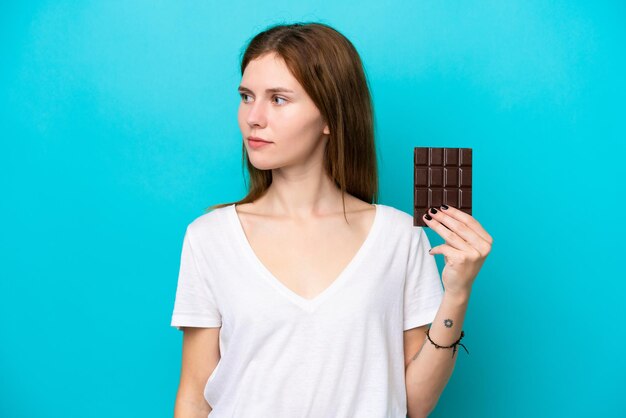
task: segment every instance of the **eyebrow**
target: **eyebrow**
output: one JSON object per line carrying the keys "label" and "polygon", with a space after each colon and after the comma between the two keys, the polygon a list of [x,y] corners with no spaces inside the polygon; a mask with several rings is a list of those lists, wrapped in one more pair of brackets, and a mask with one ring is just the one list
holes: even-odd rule
{"label": "eyebrow", "polygon": [[[282,92],[293,93],[295,92],[291,90],[283,87],[276,87],[272,88],[269,88],[264,91],[267,93],[271,93]],[[243,86],[239,86],[238,89],[239,92],[252,92],[252,90],[248,89],[249,88]]]}

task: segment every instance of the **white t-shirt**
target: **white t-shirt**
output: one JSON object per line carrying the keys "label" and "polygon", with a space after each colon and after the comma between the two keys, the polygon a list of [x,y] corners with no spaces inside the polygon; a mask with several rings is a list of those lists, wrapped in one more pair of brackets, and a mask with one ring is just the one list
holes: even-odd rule
{"label": "white t-shirt", "polygon": [[374,222],[364,242],[354,257],[331,285],[312,300],[301,297],[282,284],[258,259],[248,241],[233,204],[201,215],[188,225],[183,242],[180,269],[171,327],[220,327],[220,360],[206,383],[203,395],[212,407],[211,418],[405,418],[407,413],[403,338],[403,331],[432,322],[443,298],[443,289],[434,257],[428,253],[430,243],[422,227],[414,227],[411,215],[387,205],[377,204]]}

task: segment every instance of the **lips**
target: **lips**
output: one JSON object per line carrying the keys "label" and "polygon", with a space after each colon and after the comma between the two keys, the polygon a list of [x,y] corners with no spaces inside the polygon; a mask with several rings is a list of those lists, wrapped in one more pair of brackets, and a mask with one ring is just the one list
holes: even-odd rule
{"label": "lips", "polygon": [[248,140],[253,141],[263,142],[265,143],[269,143],[272,141],[268,141],[258,137],[250,136],[249,135]]}
{"label": "lips", "polygon": [[248,145],[251,149],[258,150],[268,146],[268,145],[272,144],[272,142],[263,140],[256,140],[255,137],[248,137]]}

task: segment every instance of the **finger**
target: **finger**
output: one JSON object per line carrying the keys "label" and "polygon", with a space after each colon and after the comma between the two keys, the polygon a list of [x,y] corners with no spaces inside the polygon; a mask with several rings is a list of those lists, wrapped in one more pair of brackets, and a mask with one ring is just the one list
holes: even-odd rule
{"label": "finger", "polygon": [[475,218],[468,214],[452,206],[448,205],[448,209],[446,209],[442,206],[439,208],[449,216],[465,224],[475,232],[483,239],[489,244],[493,243],[493,239],[480,224]]}
{"label": "finger", "polygon": [[[453,231],[447,228],[441,223],[436,219],[434,219],[432,214],[428,213],[423,216],[424,220],[430,228],[436,232],[444,239],[446,243],[459,250],[471,253],[473,253],[477,251],[464,240],[458,235]],[[429,221],[426,217],[426,215],[430,215],[431,219]]]}
{"label": "finger", "polygon": [[465,241],[480,253],[481,255],[490,253],[490,244],[486,241],[472,229],[462,222],[447,214],[448,210],[438,210],[434,208],[431,208],[428,213],[433,218],[457,234]]}
{"label": "finger", "polygon": [[433,255],[438,254],[443,254],[445,259],[446,263],[449,263],[449,260],[455,260],[462,256],[462,252],[447,244],[443,244],[438,246],[430,248],[429,254]]}

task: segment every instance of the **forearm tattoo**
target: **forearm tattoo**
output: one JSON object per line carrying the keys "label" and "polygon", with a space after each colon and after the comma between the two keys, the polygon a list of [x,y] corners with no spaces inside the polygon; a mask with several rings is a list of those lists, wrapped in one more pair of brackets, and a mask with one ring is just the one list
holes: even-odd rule
{"label": "forearm tattoo", "polygon": [[[443,321],[445,327],[450,328],[453,326],[453,320],[451,319],[446,319]],[[410,362],[414,361],[418,356],[422,350],[425,344],[423,344],[421,348],[418,351],[410,360]]]}

